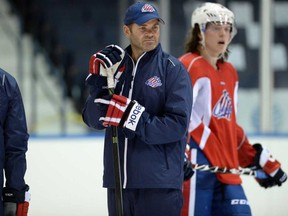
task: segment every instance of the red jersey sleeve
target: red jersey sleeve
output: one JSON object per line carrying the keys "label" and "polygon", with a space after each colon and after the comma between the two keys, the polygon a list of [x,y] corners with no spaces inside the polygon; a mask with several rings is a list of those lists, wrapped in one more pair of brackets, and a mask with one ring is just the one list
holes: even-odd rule
{"label": "red jersey sleeve", "polygon": [[256,151],[250,143],[242,128],[238,124],[237,126],[237,135],[238,151],[239,165],[244,168],[249,166],[253,164],[256,152]]}

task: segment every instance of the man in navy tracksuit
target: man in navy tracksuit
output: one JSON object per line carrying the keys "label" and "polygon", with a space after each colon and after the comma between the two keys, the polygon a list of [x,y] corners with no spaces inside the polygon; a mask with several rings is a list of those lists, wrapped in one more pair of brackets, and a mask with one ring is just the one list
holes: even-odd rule
{"label": "man in navy tracksuit", "polygon": [[[126,12],[123,30],[125,35],[131,43],[124,51],[119,46],[111,45],[92,56],[90,60],[90,73],[86,80],[91,92],[83,110],[83,120],[90,127],[97,129],[106,129],[104,156],[104,169],[103,186],[108,188],[108,207],[109,215],[116,215],[115,192],[115,185],[114,181],[111,125],[117,126],[123,190],[124,215],[167,216],[175,216],[180,215],[183,201],[181,190],[184,176],[183,170],[184,162],[184,154],[187,136],[187,131],[192,105],[192,91],[191,82],[187,72],[177,59],[163,51],[159,43],[160,23],[164,23],[154,6],[143,1],[130,6]],[[107,87],[111,74],[115,79],[115,94],[109,97]]]}
{"label": "man in navy tracksuit", "polygon": [[[10,74],[1,69],[0,70],[0,164],[1,170],[4,170],[5,178],[6,179],[4,188],[0,187],[0,194],[2,194],[2,202],[0,202],[0,216],[17,216],[26,216],[28,211],[30,195],[28,191],[29,187],[25,184],[24,177],[26,170],[26,159],[27,143],[29,135],[28,135],[24,108],[21,94],[16,81]],[[0,177],[1,185],[4,186],[4,180],[3,171],[0,171]]]}

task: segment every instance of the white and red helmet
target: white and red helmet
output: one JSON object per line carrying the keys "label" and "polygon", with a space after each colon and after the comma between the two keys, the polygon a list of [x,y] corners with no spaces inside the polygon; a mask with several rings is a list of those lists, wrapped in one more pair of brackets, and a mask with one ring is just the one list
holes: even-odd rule
{"label": "white and red helmet", "polygon": [[227,24],[231,24],[232,28],[230,42],[235,35],[236,35],[237,31],[235,24],[234,14],[233,12],[222,5],[217,3],[214,3],[206,2],[194,10],[191,17],[191,24],[193,29],[197,23],[198,24],[200,28],[201,32],[205,32],[207,23]]}

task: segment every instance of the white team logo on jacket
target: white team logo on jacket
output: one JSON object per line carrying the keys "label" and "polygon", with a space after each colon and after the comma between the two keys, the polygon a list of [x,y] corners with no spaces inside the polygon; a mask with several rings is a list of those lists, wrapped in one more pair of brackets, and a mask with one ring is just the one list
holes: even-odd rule
{"label": "white team logo on jacket", "polygon": [[231,119],[232,107],[232,102],[231,97],[230,97],[228,92],[224,89],[222,95],[218,101],[215,105],[213,109],[213,115],[219,119],[222,118],[227,118],[225,119],[229,120]]}

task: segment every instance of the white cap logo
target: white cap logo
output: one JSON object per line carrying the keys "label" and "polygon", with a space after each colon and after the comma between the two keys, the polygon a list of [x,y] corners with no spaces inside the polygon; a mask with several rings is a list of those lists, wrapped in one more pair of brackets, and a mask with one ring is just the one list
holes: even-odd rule
{"label": "white cap logo", "polygon": [[146,4],[142,7],[141,12],[154,12],[155,10],[150,4]]}

